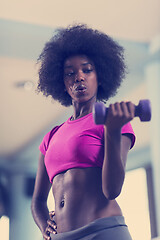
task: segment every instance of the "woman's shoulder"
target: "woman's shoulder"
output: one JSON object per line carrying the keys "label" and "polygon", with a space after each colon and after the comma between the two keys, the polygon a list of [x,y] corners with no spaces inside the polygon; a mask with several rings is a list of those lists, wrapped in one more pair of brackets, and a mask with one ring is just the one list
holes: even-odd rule
{"label": "woman's shoulder", "polygon": [[49,142],[50,140],[54,134],[64,123],[63,123],[59,125],[58,125],[53,128],[51,128],[53,129],[46,134],[48,137]]}
{"label": "woman's shoulder", "polygon": [[55,133],[64,123],[61,124],[54,127],[46,134],[45,135],[43,138],[43,139],[39,147],[39,148],[43,155],[45,155],[46,151],[47,151],[50,141]]}

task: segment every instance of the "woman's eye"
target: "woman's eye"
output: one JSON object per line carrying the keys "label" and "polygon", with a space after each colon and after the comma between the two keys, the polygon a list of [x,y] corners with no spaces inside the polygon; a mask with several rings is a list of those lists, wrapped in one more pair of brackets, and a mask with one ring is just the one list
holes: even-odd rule
{"label": "woman's eye", "polygon": [[92,69],[84,69],[83,72],[85,73],[89,73],[93,71]]}
{"label": "woman's eye", "polygon": [[71,77],[70,76],[74,75],[74,72],[68,72],[70,73],[65,73],[65,76]]}

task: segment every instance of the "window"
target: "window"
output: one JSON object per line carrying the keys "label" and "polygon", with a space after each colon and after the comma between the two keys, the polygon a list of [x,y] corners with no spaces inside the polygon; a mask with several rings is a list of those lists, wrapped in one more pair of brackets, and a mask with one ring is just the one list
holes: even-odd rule
{"label": "window", "polygon": [[0,218],[0,237],[4,240],[9,240],[9,218],[4,216]]}
{"label": "window", "polygon": [[47,202],[48,207],[49,211],[51,211],[55,210],[55,204],[52,192],[52,187],[51,190],[50,190]]}
{"label": "window", "polygon": [[150,224],[149,213],[148,197],[147,192],[147,188],[146,173],[145,169],[141,168],[135,170],[127,172],[125,180],[122,191],[120,195],[117,199],[118,202],[121,208],[127,224],[131,235],[133,239],[140,240],[144,239],[146,240],[150,240],[151,238]]}

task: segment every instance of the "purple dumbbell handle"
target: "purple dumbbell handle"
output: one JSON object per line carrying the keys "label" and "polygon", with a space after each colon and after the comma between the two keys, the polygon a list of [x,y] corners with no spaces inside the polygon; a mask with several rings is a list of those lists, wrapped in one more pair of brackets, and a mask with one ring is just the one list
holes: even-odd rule
{"label": "purple dumbbell handle", "polygon": [[[138,105],[136,106],[135,107],[135,117],[139,117],[141,121],[150,121],[151,119],[151,105],[149,100],[147,99],[145,100],[140,100]],[[106,120],[107,116],[108,110],[102,102],[98,103],[95,103],[93,110],[93,114],[95,123],[98,124],[104,124]]]}

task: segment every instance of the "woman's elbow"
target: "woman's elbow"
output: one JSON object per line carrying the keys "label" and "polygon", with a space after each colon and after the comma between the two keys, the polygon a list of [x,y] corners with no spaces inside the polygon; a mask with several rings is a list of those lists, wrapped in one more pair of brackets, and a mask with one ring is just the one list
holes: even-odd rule
{"label": "woman's elbow", "polygon": [[36,206],[36,203],[34,198],[32,198],[31,205],[30,206],[32,215],[34,215],[35,210]]}
{"label": "woman's elbow", "polygon": [[119,182],[117,183],[119,184],[115,183],[116,184],[111,183],[110,185],[103,185],[103,192],[106,198],[110,200],[112,200],[116,198],[120,195],[122,188],[123,184],[123,180]]}
{"label": "woman's elbow", "polygon": [[110,191],[103,191],[103,192],[105,196],[108,200],[113,200],[117,198],[120,194],[121,192],[121,188],[120,190],[115,190],[117,191],[112,190]]}
{"label": "woman's elbow", "polygon": [[31,201],[31,205],[30,206],[32,215],[34,216],[36,214],[37,210],[40,206],[40,203],[34,196]]}

